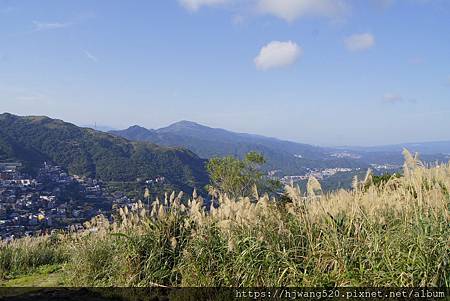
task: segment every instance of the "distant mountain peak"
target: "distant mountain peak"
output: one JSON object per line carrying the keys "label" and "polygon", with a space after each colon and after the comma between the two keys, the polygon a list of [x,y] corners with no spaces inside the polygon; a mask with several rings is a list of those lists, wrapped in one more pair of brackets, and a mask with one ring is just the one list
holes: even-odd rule
{"label": "distant mountain peak", "polygon": [[185,120],[181,120],[181,121],[176,122],[168,126],[169,127],[175,126],[176,127],[207,127],[205,126],[200,124],[192,121]]}
{"label": "distant mountain peak", "polygon": [[181,121],[176,122],[166,127],[161,128],[156,131],[161,132],[177,132],[184,131],[182,132],[191,131],[200,131],[211,130],[212,128],[200,124],[195,122],[185,120],[181,120]]}
{"label": "distant mountain peak", "polygon": [[137,129],[145,130],[149,130],[141,126],[137,125],[132,125],[134,126],[131,126],[127,129],[130,130],[139,130]]}
{"label": "distant mountain peak", "polygon": [[152,129],[148,129],[138,125],[133,125],[124,130],[117,130],[109,131],[109,133],[116,135],[119,133],[128,133],[125,135],[121,135],[126,138],[127,138],[128,135],[131,135],[135,137],[140,137],[140,138],[145,137],[148,135],[152,135],[156,131]]}

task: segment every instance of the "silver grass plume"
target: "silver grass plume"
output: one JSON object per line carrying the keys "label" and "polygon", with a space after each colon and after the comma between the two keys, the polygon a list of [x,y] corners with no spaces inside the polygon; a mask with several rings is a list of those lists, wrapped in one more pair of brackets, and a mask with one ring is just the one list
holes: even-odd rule
{"label": "silver grass plume", "polygon": [[423,167],[425,167],[423,163],[420,159],[419,157],[419,153],[417,151],[414,156],[414,159],[416,163],[416,166]]}
{"label": "silver grass plume", "polygon": [[372,184],[373,182],[372,169],[369,168],[366,173],[365,178],[362,184],[363,184],[364,187],[366,187]]}
{"label": "silver grass plume", "polygon": [[219,198],[219,194],[218,190],[211,185],[208,185],[207,187],[208,193],[212,198],[213,199],[217,199]]}
{"label": "silver grass plume", "polygon": [[292,183],[292,185],[285,185],[284,189],[287,196],[293,203],[296,203],[300,201],[301,199],[301,193],[300,189],[298,185],[295,185],[295,187]]}
{"label": "silver grass plume", "polygon": [[252,187],[252,194],[255,199],[258,200],[259,198],[258,188],[257,187],[255,183]]}
{"label": "silver grass plume", "polygon": [[140,218],[144,219],[146,216],[146,212],[145,208],[142,208],[140,212],[139,211]]}
{"label": "silver grass plume", "polygon": [[169,197],[167,192],[165,192],[164,197],[164,205],[168,206],[166,205],[168,205],[168,201]]}
{"label": "silver grass plume", "polygon": [[353,178],[352,183],[352,187],[354,191],[358,191],[359,187],[359,183],[357,175],[356,174]]}
{"label": "silver grass plume", "polygon": [[316,191],[320,191],[322,190],[321,186],[319,182],[314,176],[310,176],[307,183],[307,192],[308,196],[314,196],[316,195]]}
{"label": "silver grass plume", "polygon": [[148,188],[146,186],[144,193],[144,198],[146,198],[146,199],[150,197],[150,192]]}
{"label": "silver grass plume", "polygon": [[409,151],[405,148],[404,147],[402,154],[403,152],[403,154],[405,161],[404,167],[410,170],[414,170],[416,168],[417,164],[416,160]]}
{"label": "silver grass plume", "polygon": [[174,237],[173,236],[170,240],[170,242],[172,250],[175,250],[177,246],[177,239]]}
{"label": "silver grass plume", "polygon": [[170,198],[168,204],[165,205],[167,205],[172,204],[175,198],[175,191],[172,191],[171,196],[170,194]]}

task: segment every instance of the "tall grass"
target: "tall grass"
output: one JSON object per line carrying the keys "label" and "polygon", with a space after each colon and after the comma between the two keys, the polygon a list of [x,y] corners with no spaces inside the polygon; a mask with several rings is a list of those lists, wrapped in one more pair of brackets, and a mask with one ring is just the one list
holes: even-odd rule
{"label": "tall grass", "polygon": [[10,277],[31,272],[43,265],[58,264],[68,261],[69,257],[58,235],[53,235],[49,236],[33,238],[29,237],[14,241],[11,243],[0,245],[0,279],[4,279]]}
{"label": "tall grass", "polygon": [[[409,153],[405,153],[406,160],[403,177],[394,177],[380,185],[372,185],[369,172],[362,184],[356,180],[352,191],[343,190],[318,196],[320,185],[312,179],[311,186],[305,195],[296,187],[287,185],[283,203],[266,195],[249,198],[231,199],[225,195],[219,195],[213,207],[205,208],[201,197],[195,195],[187,202],[182,202],[182,195],[167,195],[163,201],[156,200],[148,210],[139,202],[131,208],[120,209],[117,221],[112,224],[100,216],[91,222],[89,231],[75,235],[66,235],[64,243],[70,255],[65,268],[69,285],[82,286],[331,286],[450,286],[450,194],[450,164],[426,167]],[[1,263],[8,255],[11,246],[0,250]],[[10,260],[11,264],[20,267],[29,263]]]}

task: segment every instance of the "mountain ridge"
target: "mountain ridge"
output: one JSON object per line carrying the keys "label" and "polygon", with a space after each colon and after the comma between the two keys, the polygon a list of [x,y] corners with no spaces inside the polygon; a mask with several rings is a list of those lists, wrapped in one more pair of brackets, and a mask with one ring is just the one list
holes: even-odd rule
{"label": "mountain ridge", "polygon": [[304,172],[309,168],[318,167],[325,167],[330,165],[343,167],[354,166],[366,167],[365,163],[349,159],[329,157],[333,150],[316,146],[288,141],[270,137],[245,133],[237,133],[219,128],[213,128],[190,121],[184,120],[159,129],[149,129],[139,126],[133,126],[124,130],[114,131],[110,131],[110,133],[132,140],[139,141],[146,141],[167,146],[181,146],[191,150],[202,158],[207,159],[216,156],[223,156],[230,155],[242,158],[250,151],[259,151],[266,157],[267,161],[266,169],[271,170],[276,170],[280,169],[284,174],[296,174]]}
{"label": "mountain ridge", "polygon": [[[385,163],[396,164],[402,164],[402,147],[323,147],[254,134],[233,132],[225,129],[209,127],[192,121],[183,120],[158,129],[147,129],[141,126],[133,126],[124,130],[110,131],[110,133],[135,141],[146,141],[167,146],[181,146],[189,149],[201,157],[206,159],[216,156],[223,156],[230,155],[242,158],[246,152],[254,150],[261,152],[267,159],[267,170],[281,170],[284,175],[304,173],[307,169],[320,168],[348,167],[355,168],[367,168],[372,164],[381,164]],[[445,160],[445,152],[433,152],[420,147],[420,152],[426,160]],[[414,147],[410,147],[412,151],[416,151]],[[447,151],[450,153],[450,143]]]}
{"label": "mountain ridge", "polygon": [[[199,128],[213,130],[218,130],[243,137],[251,137],[264,139],[295,144],[305,145],[331,150],[364,150],[374,151],[397,147],[396,152],[400,146],[400,148],[405,146],[412,147],[420,145],[443,144],[450,144],[450,140],[445,139],[441,140],[407,142],[388,144],[370,145],[366,146],[356,145],[335,145],[337,146],[330,145],[324,146],[315,144],[299,142],[297,141],[270,136],[263,135],[244,132],[237,132],[217,127],[208,126],[194,121],[186,120],[180,120],[172,123],[167,126],[160,127],[155,129],[149,128],[139,125],[132,125],[125,129],[119,129],[109,130],[108,133],[122,132],[134,128],[154,132],[167,132],[174,128],[184,127]],[[437,151],[432,152],[437,154]]]}
{"label": "mountain ridge", "polygon": [[134,181],[138,178],[151,178],[163,175],[179,188],[185,188],[202,187],[207,183],[208,177],[204,168],[205,161],[191,151],[178,147],[165,147],[147,142],[131,141],[121,137],[87,128],[83,128],[57,119],[52,119],[46,116],[18,116],[8,113],[0,114],[0,158],[8,158],[22,161],[27,171],[34,172],[45,161],[53,162],[64,167],[72,174],[93,177],[107,181]]}

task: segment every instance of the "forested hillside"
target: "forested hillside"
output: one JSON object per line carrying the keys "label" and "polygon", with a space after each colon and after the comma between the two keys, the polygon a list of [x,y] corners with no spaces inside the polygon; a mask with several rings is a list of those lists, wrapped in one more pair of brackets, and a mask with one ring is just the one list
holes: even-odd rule
{"label": "forested hillside", "polygon": [[207,175],[204,168],[205,161],[187,149],[162,147],[146,142],[131,142],[123,138],[86,128],[81,128],[69,123],[45,117],[21,117],[6,113],[0,115],[0,159],[16,160],[22,162],[26,171],[34,173],[45,160],[63,166],[72,174],[92,177],[107,181],[134,181],[138,178],[151,178],[159,176],[164,176],[173,184],[181,188],[203,186],[207,181]]}

